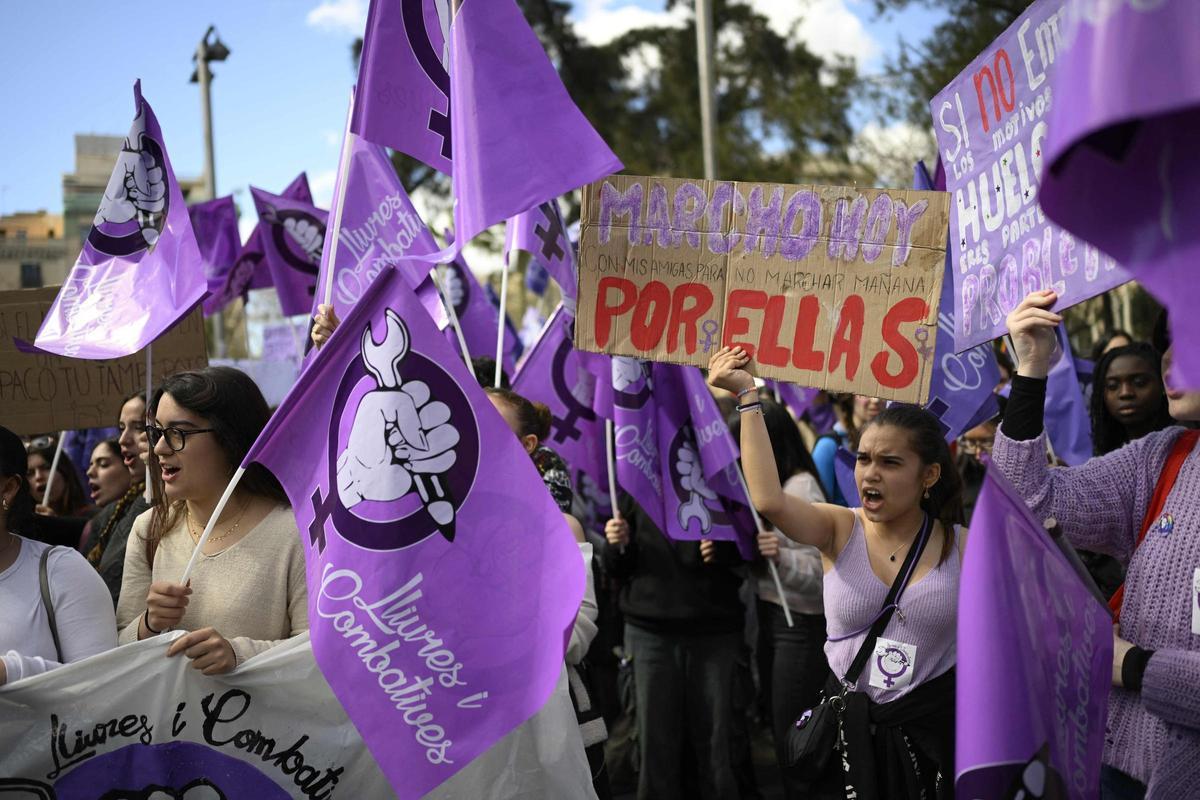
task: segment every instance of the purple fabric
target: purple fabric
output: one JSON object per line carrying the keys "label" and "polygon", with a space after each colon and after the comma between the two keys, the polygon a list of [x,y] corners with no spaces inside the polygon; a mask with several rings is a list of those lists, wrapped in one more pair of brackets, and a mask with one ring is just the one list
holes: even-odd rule
{"label": "purple fabric", "polygon": [[135,118],[118,158],[80,255],[45,317],[33,344],[44,351],[69,357],[92,359],[117,358],[135,353],[157,338],[200,302],[207,291],[204,268],[183,198],[168,157],[162,132],[150,104],[141,96],[140,80],[134,83]]}
{"label": "purple fabric", "polygon": [[563,518],[526,453],[394,267],[384,269],[308,368],[308,379],[294,386],[246,458],[269,467],[287,490],[306,549],[310,629],[314,653],[326,678],[400,798],[421,798],[536,712],[550,695],[562,668],[565,646],[585,589],[583,563]]}
{"label": "purple fabric", "polygon": [[530,261],[527,267],[525,282],[526,287],[535,294],[540,297],[544,295],[548,286],[550,278],[549,272],[535,259]]}
{"label": "purple fabric", "polygon": [[846,447],[839,445],[835,451],[834,462],[835,478],[839,489],[849,507],[853,508],[862,505],[855,476],[855,454],[850,452]]}
{"label": "purple fabric", "polygon": [[[1126,282],[1130,278],[1111,257],[1047,221],[1038,205],[1039,180],[1046,162],[1047,116],[1056,105],[1068,103],[1075,86],[1054,86],[1066,13],[1063,0],[1037,0],[930,103],[940,155],[946,169],[946,189],[952,194],[950,240],[955,272],[955,350],[961,351],[1004,334],[1006,314],[1030,291],[1050,287],[1060,294],[1060,310]],[[1127,76],[1141,84],[1141,73],[1131,70]],[[1090,195],[1085,203],[1097,213]]]}
{"label": "purple fabric", "polygon": [[[947,252],[934,349],[930,354],[934,359],[934,368],[931,377],[929,399],[924,408],[939,418],[947,442],[953,441],[972,426],[970,422],[981,416],[988,420],[998,413],[999,407],[993,390],[1000,382],[999,369],[989,345],[981,344],[961,353],[956,353],[954,343],[955,318],[953,271],[951,253]],[[923,161],[914,166],[914,189],[931,191],[934,186]],[[916,336],[921,337],[922,332],[919,328]]]}
{"label": "purple fabric", "polygon": [[264,259],[277,292],[284,315],[308,314],[313,309],[316,283],[326,232],[328,213],[307,202],[293,200],[250,187],[263,232],[260,242],[264,252]]}
{"label": "purple fabric", "polygon": [[[956,795],[984,800],[1015,797],[1097,798],[1112,661],[1112,628],[1108,611],[1089,592],[1014,489],[995,468],[987,473],[977,503],[961,577],[958,622]],[[1045,790],[1015,794],[1007,790],[1021,785],[1023,771],[1032,781],[1039,768],[1025,769],[1034,760],[1045,769]]]}
{"label": "purple fabric", "polygon": [[[302,172],[279,194],[286,198],[311,205],[313,201],[306,173]],[[257,266],[249,281],[240,292],[269,288],[273,285],[272,275],[268,265],[261,256],[256,259]],[[263,223],[259,221],[252,232],[251,239],[257,233],[266,227]],[[260,233],[259,238],[259,248],[261,252],[265,233]],[[247,239],[247,248],[252,240]]]}
{"label": "purple fabric", "polygon": [[[429,277],[431,266],[427,263],[410,260],[409,255],[433,253],[439,249],[432,234],[415,209],[383,147],[351,134],[352,138],[340,227],[331,300],[341,318],[346,314],[385,265],[394,264],[411,288],[417,291],[423,305],[440,327],[445,326],[445,313],[436,288]],[[323,303],[330,247],[322,251],[313,312],[317,303]],[[339,196],[342,169],[340,164],[333,197]]]}
{"label": "purple fabric", "polygon": [[815,401],[821,390],[813,388],[801,387],[791,383],[769,380],[766,384],[775,391],[780,400],[790,411],[798,419],[811,410]]}
{"label": "purple fabric", "polygon": [[[471,357],[485,356],[495,359],[499,320],[498,310],[492,304],[472,271],[460,256],[446,265],[443,280],[447,298],[453,306]],[[520,340],[515,334],[511,335],[506,331],[506,345],[502,369],[511,377],[515,372],[516,360],[513,354],[515,348],[520,348]],[[462,353],[457,337],[452,327],[447,327],[444,334],[456,353]],[[492,376],[480,376],[490,385]]]}
{"label": "purple fabric", "polygon": [[596,376],[587,368],[582,354],[573,347],[573,317],[561,304],[552,315],[538,339],[525,354],[512,380],[512,388],[520,395],[546,405],[552,413],[551,434],[545,444],[559,454],[568,465],[579,504],[584,513],[581,522],[590,529],[600,531],[612,513],[608,494],[604,416],[596,412]]}
{"label": "purple fabric", "polygon": [[[516,365],[524,351],[524,343],[521,337],[520,332],[510,317],[506,312],[505,317],[505,338],[504,345],[506,362],[510,360]],[[484,294],[497,314],[497,320],[499,320],[501,298],[489,282],[483,285]]]}
{"label": "purple fabric", "polygon": [[228,196],[188,206],[189,215],[204,265],[209,296],[204,300],[204,315],[210,316],[220,310],[223,304],[218,305],[218,298],[222,295],[229,273],[241,253],[241,245],[236,208],[232,196]]}
{"label": "purple fabric", "polygon": [[205,314],[216,313],[238,297],[245,297],[248,291],[253,288],[256,275],[267,274],[269,283],[269,274],[264,265],[264,251],[262,245],[263,232],[260,226],[255,228],[217,291],[205,299]]}
{"label": "purple fabric", "polygon": [[[1049,133],[1045,145],[1048,168],[1041,198],[1042,207],[1051,219],[1115,257],[1169,310],[1174,341],[1195,342],[1200,330],[1195,310],[1200,304],[1200,283],[1193,279],[1200,253],[1200,163],[1193,154],[1200,125],[1200,50],[1194,44],[1200,25],[1200,5],[1192,0],[1162,0],[1158,2],[1090,4],[1063,28],[1064,45],[1051,82],[1056,100],[1049,114]],[[1171,376],[1177,385],[1200,389],[1200,349],[1189,346],[1175,348]]]}
{"label": "purple fabric", "polygon": [[1049,372],[1045,408],[1045,426],[1056,456],[1069,466],[1075,466],[1086,462],[1093,455],[1089,410],[1078,379],[1074,358],[1064,331],[1061,325],[1057,331],[1063,356]]}
{"label": "purple fabric", "polygon": [[452,174],[450,113],[449,102],[451,80],[444,61],[448,21],[441,18],[438,12],[448,13],[448,5],[431,0],[371,0],[361,56],[354,113],[351,128],[354,133],[407,154],[448,175]]}
{"label": "purple fabric", "polygon": [[578,293],[575,253],[567,232],[557,201],[552,199],[509,219],[506,226],[505,258],[512,249],[525,250],[533,255],[533,260],[559,284],[564,297],[573,301]]}

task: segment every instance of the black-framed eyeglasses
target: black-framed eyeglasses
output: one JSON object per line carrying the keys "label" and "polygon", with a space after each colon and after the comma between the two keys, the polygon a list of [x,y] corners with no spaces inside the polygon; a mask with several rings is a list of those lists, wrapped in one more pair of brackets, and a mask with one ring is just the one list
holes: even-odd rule
{"label": "black-framed eyeglasses", "polygon": [[151,448],[156,447],[159,440],[164,438],[169,449],[173,452],[179,452],[183,450],[186,444],[187,437],[196,434],[215,432],[215,429],[184,429],[176,427],[162,428],[148,423],[145,428]]}

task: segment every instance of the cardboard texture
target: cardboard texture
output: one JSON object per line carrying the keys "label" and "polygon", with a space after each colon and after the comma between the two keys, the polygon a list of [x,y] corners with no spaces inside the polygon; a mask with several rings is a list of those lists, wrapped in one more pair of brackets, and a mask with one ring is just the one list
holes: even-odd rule
{"label": "cardboard texture", "polygon": [[712,352],[724,344],[740,345],[753,353],[756,374],[806,386],[924,404],[929,390],[948,231],[949,197],[943,192],[727,182],[617,175],[584,187],[579,261],[579,297],[574,341],[577,349],[639,357],[648,360],[706,366]]}
{"label": "cardboard texture", "polygon": [[[98,360],[74,359],[39,353],[34,354],[18,351],[13,337],[32,342],[60,287],[35,289],[0,291],[0,423],[17,433],[25,435],[114,425],[124,398],[145,386],[145,351],[120,359]],[[178,372],[208,366],[202,312],[197,308],[153,343],[153,381]]]}

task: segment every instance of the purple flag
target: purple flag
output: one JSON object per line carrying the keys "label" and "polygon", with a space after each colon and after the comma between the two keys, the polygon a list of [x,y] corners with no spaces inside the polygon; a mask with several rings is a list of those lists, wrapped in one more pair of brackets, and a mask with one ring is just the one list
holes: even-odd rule
{"label": "purple flag", "polygon": [[[921,354],[934,358],[934,367],[931,377],[929,399],[924,407],[939,419],[947,441],[953,441],[971,427],[970,422],[982,414],[989,420],[999,412],[998,402],[993,391],[1000,381],[998,366],[988,344],[977,345],[962,353],[956,353],[954,340],[955,322],[954,290],[952,261],[948,250],[946,259],[934,348],[927,353],[929,330],[919,327],[916,334]],[[914,166],[914,189],[931,191],[934,187],[923,161]]]}
{"label": "purple flag", "polygon": [[[952,195],[950,245],[954,265],[955,311],[954,350],[961,351],[1006,333],[1005,316],[1031,291],[1052,287],[1060,295],[1060,310],[1128,281],[1130,277],[1106,254],[1047,221],[1037,202],[1048,134],[1047,117],[1076,87],[1051,88],[1060,64],[1062,26],[1066,24],[1063,0],[1037,0],[930,103],[942,163],[946,169],[946,187]],[[1124,76],[1134,86],[1142,86],[1141,72],[1128,70]],[[1093,101],[1090,93],[1078,99],[1085,104]]]}
{"label": "purple flag", "polygon": [[261,243],[263,234],[261,227],[256,226],[219,288],[204,301],[205,313],[210,315],[219,311],[238,297],[245,297],[248,291],[253,288],[256,275],[268,274],[263,263],[264,251]]}
{"label": "purple flag", "polygon": [[[547,270],[535,258],[528,263],[526,274],[525,284],[528,289],[540,297],[544,295],[549,284],[550,276]],[[507,259],[507,250],[505,256]]]}
{"label": "purple flag", "polygon": [[316,283],[325,238],[328,213],[307,202],[293,200],[250,187],[263,232],[261,244],[272,281],[276,289],[284,315],[308,314],[313,309]]}
{"label": "purple flag", "polygon": [[573,347],[573,316],[560,304],[543,328],[541,335],[524,356],[512,380],[513,389],[522,396],[545,404],[552,413],[551,434],[545,444],[557,452],[568,464],[583,516],[580,521],[590,529],[602,531],[605,521],[612,515],[608,493],[604,418],[596,410],[596,375],[587,369],[583,355]]}
{"label": "purple flag", "polygon": [[225,304],[220,302],[230,272],[237,261],[242,249],[238,226],[236,209],[232,195],[189,206],[189,216],[204,265],[209,295],[204,300],[204,315],[210,316],[220,310]]}
{"label": "purple flag", "polygon": [[1074,358],[1063,327],[1059,326],[1057,333],[1063,357],[1051,368],[1048,378],[1045,412],[1045,424],[1048,436],[1056,456],[1069,466],[1075,466],[1086,462],[1093,454],[1089,410],[1080,385]]}
{"label": "purple flag", "polygon": [[[498,310],[489,300],[486,293],[473,273],[460,256],[452,262],[445,265],[444,284],[447,298],[453,306],[471,357],[495,357],[499,320]],[[502,369],[510,376],[514,375],[516,362],[513,352],[514,345],[519,349],[520,343],[517,335],[506,332],[506,345]],[[453,328],[446,328],[445,336],[456,352],[462,353]],[[490,385],[492,376],[481,376]]]}
{"label": "purple flag", "polygon": [[360,61],[355,106],[351,130],[363,138],[389,146],[423,162],[447,175],[451,174],[450,79],[445,62],[449,24],[447,3],[434,0],[371,0]]}
{"label": "purple flag", "polygon": [[181,192],[167,156],[163,135],[150,104],[141,96],[140,80],[134,83],[135,117],[123,145],[80,255],[43,321],[33,344],[41,350],[69,357],[95,359],[117,358],[135,353],[157,338],[200,302],[207,291],[204,268]]}
{"label": "purple flag", "polygon": [[[430,277],[430,263],[411,260],[410,256],[432,253],[439,249],[433,236],[413,206],[383,148],[351,134],[350,164],[346,167],[347,183],[344,195],[331,299],[340,316],[344,316],[386,264],[395,264],[408,285],[415,290],[432,318],[444,328],[445,314],[437,290]],[[328,268],[328,248],[323,248],[317,283],[317,296],[313,305],[323,302]],[[339,178],[334,187],[334,198],[339,195],[342,170],[339,164]]]}
{"label": "purple flag", "polygon": [[[510,359],[515,367],[524,351],[524,343],[519,331],[506,312],[505,317],[505,339],[504,343],[506,364]],[[497,320],[499,320],[501,298],[489,282],[483,285],[484,293],[497,314]]]}
{"label": "purple flag", "polygon": [[957,657],[956,795],[977,800],[1046,797],[1097,798],[1112,664],[1112,628],[1108,609],[1096,600],[1008,482],[994,469],[988,470],[975,509],[960,582]]}
{"label": "purple flag", "polygon": [[578,293],[575,254],[569,238],[556,200],[552,199],[509,219],[506,226],[505,259],[512,249],[525,250],[533,255],[533,260],[559,284],[564,298],[576,299]]}
{"label": "purple flag", "polygon": [[[270,288],[273,284],[272,275],[269,267],[264,258],[263,247],[265,233],[259,233],[267,226],[260,221],[256,225],[246,245],[247,249],[252,245],[255,235],[258,234],[258,245],[259,254],[255,260],[256,268],[252,274],[250,280],[238,293],[243,295],[246,291]],[[306,173],[302,171],[279,195],[285,198],[307,204],[314,205]]]}
{"label": "purple flag", "polygon": [[[445,9],[435,10],[432,0],[373,0],[369,15],[352,130],[365,137],[403,151],[451,175],[456,242],[445,253],[456,253],[482,230],[622,168],[620,162],[572,102],[547,55],[514,0],[465,0],[449,25],[448,69],[440,59],[445,33]],[[446,95],[449,99],[449,123],[441,112]]]}
{"label": "purple flag", "polygon": [[400,798],[418,798],[432,790],[540,709],[559,678],[567,637],[583,595],[584,575],[576,544],[530,459],[393,266],[384,269],[310,365],[307,378],[292,389],[246,458],[271,468],[288,493],[306,547],[311,645],[321,670]]}
{"label": "purple flag", "polygon": [[1045,145],[1047,167],[1041,205],[1054,221],[1118,259],[1168,309],[1174,341],[1190,345],[1175,347],[1171,377],[1181,387],[1200,388],[1200,350],[1192,345],[1200,334],[1200,323],[1195,311],[1200,305],[1200,283],[1193,278],[1200,253],[1200,165],[1193,153],[1200,124],[1200,54],[1194,44],[1200,25],[1200,5],[1192,0],[1166,0],[1152,3],[1108,3],[1075,14],[1062,31],[1065,47],[1058,51],[1052,83],[1055,101],[1049,112],[1049,132]]}
{"label": "purple flag", "polygon": [[821,390],[807,387],[801,387],[791,383],[768,380],[767,385],[773,388],[780,400],[798,420],[810,409]]}
{"label": "purple flag", "polygon": [[840,444],[835,451],[834,466],[835,478],[838,488],[850,507],[861,506],[861,501],[855,476],[855,467],[856,455]]}

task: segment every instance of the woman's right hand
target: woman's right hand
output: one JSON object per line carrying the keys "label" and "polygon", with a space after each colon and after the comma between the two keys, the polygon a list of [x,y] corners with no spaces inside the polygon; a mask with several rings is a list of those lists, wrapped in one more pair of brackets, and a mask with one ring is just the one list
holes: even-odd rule
{"label": "woman's right hand", "polygon": [[1027,295],[1022,301],[1008,316],[1006,322],[1018,362],[1017,374],[1033,378],[1045,378],[1050,370],[1050,362],[1057,343],[1055,329],[1062,321],[1062,316],[1049,310],[1059,297],[1053,290],[1040,290]]}
{"label": "woman's right hand", "polygon": [[605,536],[609,545],[623,547],[629,543],[630,539],[630,533],[628,523],[620,517],[609,519],[605,527]]}
{"label": "woman's right hand", "polygon": [[340,324],[340,320],[337,316],[332,305],[320,304],[317,307],[317,314],[313,316],[314,322],[311,333],[311,337],[315,346],[319,348],[326,342]]}
{"label": "woman's right hand", "polygon": [[147,622],[151,630],[160,632],[175,628],[184,617],[192,590],[190,586],[166,581],[156,581],[151,584],[147,597]]}
{"label": "woman's right hand", "polygon": [[771,531],[760,531],[757,535],[757,545],[759,552],[763,557],[773,561],[778,561],[780,553],[779,541],[777,535]]}
{"label": "woman's right hand", "polygon": [[754,377],[745,369],[751,358],[740,346],[735,348],[723,347],[710,358],[707,382],[712,386],[737,394],[747,389],[755,388]]}

